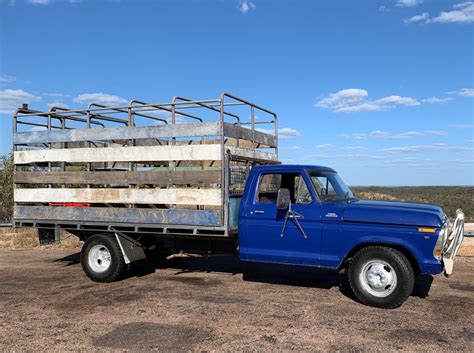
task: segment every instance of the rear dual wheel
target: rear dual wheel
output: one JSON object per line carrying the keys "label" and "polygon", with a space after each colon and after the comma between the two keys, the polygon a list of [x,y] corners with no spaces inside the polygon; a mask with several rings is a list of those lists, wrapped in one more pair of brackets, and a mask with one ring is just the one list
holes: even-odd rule
{"label": "rear dual wheel", "polygon": [[412,266],[406,257],[398,250],[391,248],[379,246],[372,246],[363,249],[356,253],[349,268],[349,282],[352,289],[357,298],[366,305],[383,308],[394,308],[399,306],[409,297],[413,290],[415,281],[414,272]]}
{"label": "rear dual wheel", "polygon": [[81,251],[81,263],[84,273],[92,280],[96,282],[112,282],[118,279],[123,272],[126,266],[119,244],[114,236],[106,234],[96,234],[86,239]]}

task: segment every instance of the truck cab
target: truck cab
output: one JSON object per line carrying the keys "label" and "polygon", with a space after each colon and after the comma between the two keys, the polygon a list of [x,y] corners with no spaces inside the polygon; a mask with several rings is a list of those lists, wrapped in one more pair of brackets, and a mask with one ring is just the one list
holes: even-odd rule
{"label": "truck cab", "polygon": [[321,166],[268,165],[252,167],[243,196],[239,212],[239,247],[241,260],[246,261],[296,265],[337,270],[348,268],[350,284],[357,297],[366,304],[382,307],[394,307],[399,305],[412,293],[415,276],[421,273],[436,274],[444,270],[448,276],[452,271],[452,260],[462,240],[463,215],[460,210],[451,230],[447,217],[440,207],[432,205],[396,202],[362,201],[356,198],[335,170]]}

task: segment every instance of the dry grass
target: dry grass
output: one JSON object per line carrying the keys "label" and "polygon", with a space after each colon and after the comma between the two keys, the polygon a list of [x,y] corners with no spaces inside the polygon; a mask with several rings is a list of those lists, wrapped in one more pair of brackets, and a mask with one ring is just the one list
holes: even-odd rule
{"label": "dry grass", "polygon": [[[37,229],[27,228],[0,228],[0,249],[28,249],[38,247],[39,249],[38,234]],[[40,248],[49,248],[53,247],[62,248],[73,248],[80,247],[82,243],[78,238],[65,231],[61,231],[61,244],[43,246]]]}

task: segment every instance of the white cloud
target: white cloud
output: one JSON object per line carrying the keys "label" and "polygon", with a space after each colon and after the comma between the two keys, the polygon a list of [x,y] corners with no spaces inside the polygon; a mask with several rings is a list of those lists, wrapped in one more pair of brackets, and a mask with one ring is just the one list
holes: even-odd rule
{"label": "white cloud", "polygon": [[58,107],[68,109],[69,107],[69,106],[62,102],[52,102],[54,103],[49,103],[48,106],[49,108],[54,107]]}
{"label": "white cloud", "polygon": [[423,136],[424,134],[418,131],[410,131],[406,132],[395,136],[407,137],[406,138],[410,137],[414,137]]}
{"label": "white cloud", "polygon": [[16,77],[9,75],[4,75],[0,76],[0,83],[10,83],[15,81],[16,79]]}
{"label": "white cloud", "polygon": [[390,133],[379,130],[375,130],[370,133],[370,136],[375,137],[382,138],[390,135]]}
{"label": "white cloud", "polygon": [[449,134],[445,131],[437,130],[426,130],[423,132],[425,135],[436,136],[444,136]]}
{"label": "white cloud", "polygon": [[41,101],[41,97],[31,94],[21,89],[8,89],[0,91],[0,113],[9,114],[13,113],[16,109],[20,108],[22,104],[26,104],[37,101]]}
{"label": "white cloud", "polygon": [[366,90],[357,88],[350,88],[341,90],[335,93],[332,93],[318,101],[315,106],[320,108],[327,109],[334,112],[341,112],[350,113],[355,112],[378,111],[385,110],[397,106],[415,106],[421,104],[416,99],[409,97],[404,97],[396,95],[387,96],[374,101],[368,100],[368,93]]}
{"label": "white cloud", "polygon": [[396,6],[399,7],[415,7],[423,3],[425,1],[423,0],[397,0]]}
{"label": "white cloud", "polygon": [[420,105],[420,103],[416,100],[410,97],[404,97],[396,95],[392,95],[392,96],[385,97],[377,100],[373,102],[375,104],[381,106],[389,107],[390,106],[413,106]]}
{"label": "white cloud", "polygon": [[314,147],[317,149],[322,150],[336,149],[335,148],[337,147],[332,144],[321,144]]}
{"label": "white cloud", "polygon": [[354,133],[353,136],[354,139],[357,140],[362,140],[366,138],[367,136],[367,134],[361,133]]}
{"label": "white cloud", "polygon": [[421,99],[422,103],[433,104],[442,104],[452,100],[454,98],[448,97],[444,98],[432,97],[428,97],[430,98]]}
{"label": "white cloud", "polygon": [[52,1],[54,0],[28,0],[28,3],[34,5],[48,5],[54,2]]}
{"label": "white cloud", "polygon": [[361,146],[348,146],[338,147],[332,144],[321,144],[314,147],[319,150],[331,151],[329,150],[335,151],[339,151],[352,152],[361,151],[365,150],[365,148]]}
{"label": "white cloud", "polygon": [[[286,127],[284,128],[278,129],[278,137],[284,139],[300,136],[301,136],[301,134],[298,130],[291,128]],[[255,130],[265,133],[273,135],[275,134],[275,131],[272,129],[255,128],[257,129]]]}
{"label": "white cloud", "polygon": [[322,159],[327,159],[334,158],[327,155],[317,154],[312,154],[314,155],[310,155],[303,157],[303,160]]}
{"label": "white cloud", "polygon": [[470,23],[474,22],[474,2],[470,1],[465,2],[454,5],[451,11],[444,11],[440,13],[437,17],[433,17],[431,21],[435,23]]}
{"label": "white cloud", "polygon": [[335,158],[339,159],[354,160],[379,160],[384,158],[385,157],[375,155],[363,154],[351,154],[347,155],[337,156]]}
{"label": "white cloud", "polygon": [[465,97],[474,97],[474,88],[462,88],[458,93],[458,95]]}
{"label": "white cloud", "polygon": [[349,135],[345,133],[342,133],[338,136],[340,136],[340,138],[344,139],[348,139],[351,137]]}
{"label": "white cloud", "polygon": [[413,16],[409,18],[405,18],[403,21],[408,24],[408,23],[425,22],[428,20],[429,20],[430,16],[427,12],[421,13],[423,14]]}
{"label": "white cloud", "polygon": [[378,11],[381,12],[389,12],[390,10],[391,9],[387,7],[382,5],[383,6],[379,6]]}
{"label": "white cloud", "polygon": [[419,145],[400,147],[393,147],[380,150],[381,152],[392,153],[414,153],[435,152],[460,152],[469,151],[473,149],[469,147],[452,146],[442,143],[435,143],[437,144],[425,145]]}
{"label": "white cloud", "polygon": [[73,99],[73,103],[87,104],[94,103],[106,105],[118,105],[123,104],[128,102],[126,99],[113,95],[102,93],[86,93],[78,96]]}
{"label": "white cloud", "polygon": [[388,132],[378,130],[374,130],[369,134],[371,137],[389,139],[395,140],[400,139],[406,139],[415,137],[430,136],[443,136],[448,135],[446,131],[435,130],[415,131],[414,130],[395,134]]}
{"label": "white cloud", "polygon": [[256,10],[256,6],[252,1],[244,0],[240,2],[239,9],[241,13],[245,14],[252,10]]}
{"label": "white cloud", "polygon": [[281,128],[283,129],[279,129],[278,132],[280,138],[287,138],[300,136],[301,134],[298,130],[291,128]]}
{"label": "white cloud", "polygon": [[449,126],[462,129],[472,129],[474,128],[474,124],[453,124],[449,125]]}
{"label": "white cloud", "polygon": [[295,151],[303,149],[300,147],[302,146],[297,146],[293,145],[295,146],[287,146],[279,147],[279,150],[284,151]]}
{"label": "white cloud", "polygon": [[59,98],[69,96],[61,93],[50,93],[46,92],[48,93],[42,93],[43,96],[47,96]]}
{"label": "white cloud", "polygon": [[465,2],[454,5],[450,11],[442,11],[438,16],[432,17],[428,13],[424,13],[403,20],[406,23],[414,23],[418,22],[431,23],[451,23],[468,24],[474,22],[474,1],[467,1]]}
{"label": "white cloud", "polygon": [[351,152],[361,151],[365,150],[365,148],[361,146],[345,146],[347,147],[343,147],[339,148],[339,150],[344,151],[353,151]]}
{"label": "white cloud", "polygon": [[354,112],[378,111],[383,109],[378,105],[370,103],[361,103],[359,104],[351,105],[349,106],[340,108],[335,110],[335,112],[347,112],[345,113]]}
{"label": "white cloud", "polygon": [[368,92],[366,90],[355,88],[350,88],[348,89],[344,89],[323,98],[316,103],[317,108],[318,107],[336,111],[339,109],[350,106],[355,105],[359,103],[368,96]]}

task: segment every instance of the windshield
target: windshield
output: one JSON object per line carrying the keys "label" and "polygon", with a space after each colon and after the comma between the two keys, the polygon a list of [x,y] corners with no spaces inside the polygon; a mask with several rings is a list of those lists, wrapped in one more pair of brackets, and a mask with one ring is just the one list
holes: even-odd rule
{"label": "windshield", "polygon": [[310,177],[313,185],[318,195],[322,201],[347,200],[354,198],[353,194],[349,188],[339,176],[336,172],[326,171],[319,171],[315,170],[309,172]]}

